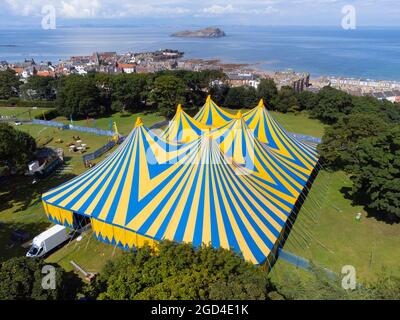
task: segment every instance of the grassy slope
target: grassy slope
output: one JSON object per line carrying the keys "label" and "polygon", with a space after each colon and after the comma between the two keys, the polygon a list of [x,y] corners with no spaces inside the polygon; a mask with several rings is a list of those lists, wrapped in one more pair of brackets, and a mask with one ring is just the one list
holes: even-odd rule
{"label": "grassy slope", "polygon": [[44,111],[45,112],[51,110],[50,108],[40,108],[34,109],[27,107],[0,107],[0,116],[15,116],[20,119],[30,119],[29,110],[31,111],[31,116],[34,117],[40,115],[42,115]]}
{"label": "grassy slope", "polygon": [[[312,188],[285,245],[284,249],[298,255],[311,260],[316,264],[339,273],[344,265],[351,265],[355,267],[359,278],[364,280],[374,278],[384,267],[389,271],[400,275],[400,270],[397,259],[400,255],[400,225],[390,225],[372,218],[368,218],[361,207],[352,205],[350,200],[346,199],[340,189],[351,186],[351,182],[343,172],[331,173],[321,171]],[[297,272],[294,267],[290,266],[285,261],[278,261],[271,274],[274,279],[278,279],[288,272]],[[361,221],[357,222],[354,217],[359,212],[363,213]]]}
{"label": "grassy slope", "polygon": [[[141,117],[145,125],[149,127],[155,123],[163,120],[163,118],[156,114],[152,113],[146,113],[126,114],[116,113],[111,116],[94,120],[83,120],[73,121],[74,125],[78,125],[90,127],[96,127],[99,129],[110,130],[110,119],[112,122],[116,122],[118,130],[120,134],[127,135],[134,127],[137,118]],[[59,117],[53,120],[56,121],[69,123],[69,120],[63,117]]]}

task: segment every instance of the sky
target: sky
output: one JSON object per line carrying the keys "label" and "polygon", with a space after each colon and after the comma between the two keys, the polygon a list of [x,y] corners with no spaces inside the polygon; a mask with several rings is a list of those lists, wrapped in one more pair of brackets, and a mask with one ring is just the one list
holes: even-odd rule
{"label": "sky", "polygon": [[8,27],[29,25],[40,27],[40,22],[43,16],[42,11],[43,7],[49,5],[55,8],[57,24],[74,25],[84,24],[101,25],[169,23],[167,24],[218,25],[289,25],[340,26],[343,17],[342,8],[347,5],[354,6],[358,26],[400,26],[400,11],[399,0],[227,0],[205,0],[199,1],[185,0],[47,0],[0,0],[0,27]]}

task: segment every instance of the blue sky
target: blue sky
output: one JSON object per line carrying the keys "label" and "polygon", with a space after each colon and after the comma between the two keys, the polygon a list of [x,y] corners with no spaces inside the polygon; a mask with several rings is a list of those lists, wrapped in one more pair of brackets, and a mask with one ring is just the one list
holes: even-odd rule
{"label": "blue sky", "polygon": [[40,25],[42,7],[46,5],[53,5],[56,10],[58,22],[72,25],[82,23],[103,24],[134,23],[157,23],[211,25],[241,24],[248,25],[321,25],[340,26],[343,6],[352,5],[356,8],[358,26],[384,26],[393,25],[400,26],[400,11],[399,0],[227,0],[204,0],[200,1],[186,0],[125,0],[121,1],[113,0],[0,0],[1,9],[0,16],[0,27],[20,25]]}

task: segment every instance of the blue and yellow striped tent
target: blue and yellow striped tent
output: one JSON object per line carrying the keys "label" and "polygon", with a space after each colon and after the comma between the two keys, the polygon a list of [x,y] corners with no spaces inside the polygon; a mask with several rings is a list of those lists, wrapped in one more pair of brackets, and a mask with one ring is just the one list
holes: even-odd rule
{"label": "blue and yellow striped tent", "polygon": [[194,119],[208,126],[217,128],[224,125],[235,118],[235,116],[227,112],[218,106],[211,98],[211,96],[208,96],[205,104],[200,110],[194,117]]}
{"label": "blue and yellow striped tent", "polygon": [[314,169],[318,160],[318,155],[316,149],[303,143],[302,143],[289,134],[275,121],[265,107],[262,99],[261,98],[259,105],[255,108],[251,110],[244,115],[248,127],[254,131],[254,135],[262,142],[266,144],[272,151],[276,153],[283,163],[285,163],[288,169],[292,168],[303,172],[307,178]]}
{"label": "blue and yellow striped tent", "polygon": [[183,143],[178,129],[170,130],[173,142],[154,134],[138,119],[134,129],[119,148],[107,158],[81,175],[43,194],[42,199],[46,214],[52,221],[73,227],[76,217],[80,215],[90,218],[95,238],[128,249],[146,244],[153,246],[164,239],[192,243],[195,247],[205,243],[215,247],[231,248],[255,264],[264,264],[273,255],[292,212],[309,176],[294,166],[294,160],[290,158],[285,163],[281,154],[258,139],[246,123],[247,114],[232,115],[218,128],[203,131],[198,137],[195,128],[203,127],[178,108],[176,123],[196,124],[192,134]]}
{"label": "blue and yellow striped tent", "polygon": [[183,143],[191,141],[198,139],[201,135],[210,130],[210,128],[206,125],[197,121],[190,116],[183,110],[181,105],[179,104],[174,118],[170,121],[168,126],[162,134],[161,137],[166,140],[179,143]]}

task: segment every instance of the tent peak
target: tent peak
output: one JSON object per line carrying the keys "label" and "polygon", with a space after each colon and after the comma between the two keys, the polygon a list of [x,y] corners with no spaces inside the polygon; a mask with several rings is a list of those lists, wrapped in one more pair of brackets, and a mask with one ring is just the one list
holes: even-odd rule
{"label": "tent peak", "polygon": [[141,117],[138,117],[135,124],[135,128],[138,127],[142,126],[143,125],[143,121]]}
{"label": "tent peak", "polygon": [[211,101],[211,95],[208,95],[206,100],[206,104],[207,103]]}
{"label": "tent peak", "polygon": [[177,108],[177,112],[181,112],[182,110],[182,105],[180,104],[178,104]]}
{"label": "tent peak", "polygon": [[244,116],[243,115],[240,110],[239,110],[236,115],[237,120],[238,119],[240,119]]}
{"label": "tent peak", "polygon": [[264,100],[262,99],[260,99],[258,106],[260,108],[264,107]]}

